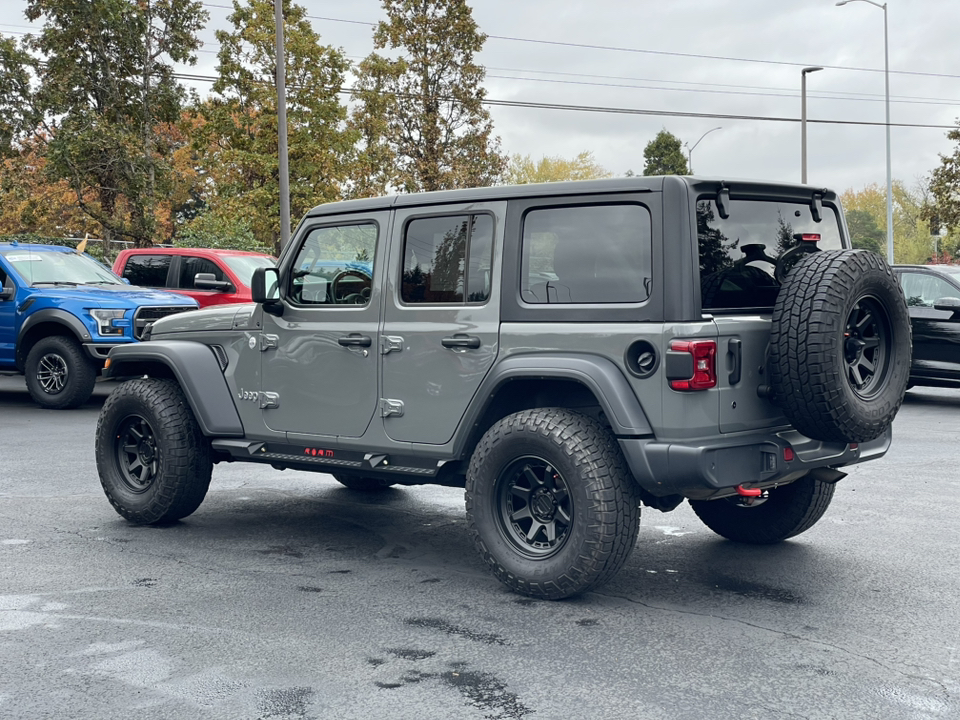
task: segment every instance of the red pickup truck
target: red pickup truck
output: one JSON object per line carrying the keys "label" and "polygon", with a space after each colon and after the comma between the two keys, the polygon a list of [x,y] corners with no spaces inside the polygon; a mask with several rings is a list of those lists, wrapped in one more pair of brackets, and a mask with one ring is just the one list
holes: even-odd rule
{"label": "red pickup truck", "polygon": [[120,252],[112,267],[114,273],[128,280],[133,285],[168,290],[194,298],[201,307],[228,303],[251,302],[250,280],[256,268],[272,266],[277,262],[274,257],[265,254],[235,250],[155,246],[150,248],[127,249]]}

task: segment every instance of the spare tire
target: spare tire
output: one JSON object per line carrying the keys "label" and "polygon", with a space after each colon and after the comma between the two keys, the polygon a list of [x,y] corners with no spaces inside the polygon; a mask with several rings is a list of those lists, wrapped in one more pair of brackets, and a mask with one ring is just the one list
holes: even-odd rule
{"label": "spare tire", "polygon": [[772,398],[799,432],[813,439],[831,442],[864,442],[877,438],[888,429],[901,405],[909,377],[912,347],[910,322],[902,290],[888,264],[875,253],[860,250],[816,252],[803,259],[788,273],[773,310],[769,367]]}

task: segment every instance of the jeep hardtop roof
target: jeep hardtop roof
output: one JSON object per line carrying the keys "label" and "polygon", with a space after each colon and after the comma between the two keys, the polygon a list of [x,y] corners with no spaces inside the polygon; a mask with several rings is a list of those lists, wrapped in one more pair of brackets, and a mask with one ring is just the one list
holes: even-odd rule
{"label": "jeep hardtop roof", "polygon": [[564,182],[497,186],[393,195],[329,203],[317,206],[307,213],[305,218],[394,208],[477,201],[489,201],[528,197],[613,193],[662,192],[669,184],[679,188],[684,185],[695,194],[715,192],[722,186],[728,187],[734,195],[758,196],[771,195],[782,197],[811,198],[814,193],[819,193],[824,201],[835,201],[837,195],[829,189],[806,185],[765,181],[691,176],[634,176],[630,177]]}

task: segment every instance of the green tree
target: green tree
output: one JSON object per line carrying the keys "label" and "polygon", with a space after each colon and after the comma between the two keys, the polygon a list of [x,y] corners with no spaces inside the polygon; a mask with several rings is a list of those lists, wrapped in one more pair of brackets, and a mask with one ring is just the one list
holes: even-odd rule
{"label": "green tree", "polygon": [[[185,91],[174,77],[174,64],[193,64],[199,43],[197,35],[207,16],[197,0],[98,0],[92,3],[75,0],[27,0],[26,18],[42,23],[39,35],[27,37],[21,50],[44,59],[30,68],[36,79],[35,87],[20,89],[23,104],[19,130],[45,142],[46,173],[51,180],[66,180],[81,208],[102,226],[105,238],[124,237],[146,246],[158,237],[158,200],[168,192],[168,159],[171,152],[164,126],[177,121]],[[5,86],[19,81],[4,67]],[[4,62],[12,61],[9,45],[2,53]]]}
{"label": "green tree", "polygon": [[[925,217],[928,202],[924,196],[924,188],[912,190],[899,180],[893,180],[894,260],[899,263],[926,263],[934,252],[934,242],[931,236],[929,221]],[[886,190],[878,184],[871,184],[859,191],[849,189],[840,195],[853,239],[863,243],[854,231],[858,228],[862,233],[863,223],[861,212],[872,217],[872,224],[881,230],[882,237],[880,254],[886,257]],[[851,214],[858,225],[850,225]]]}
{"label": "green tree", "polygon": [[886,254],[886,242],[884,229],[878,225],[876,217],[868,211],[854,209],[846,213],[846,219],[851,238],[851,243],[854,248],[869,250],[883,256]]}
{"label": "green tree", "polygon": [[520,184],[584,180],[610,177],[611,173],[597,163],[591,151],[583,151],[570,160],[559,156],[544,156],[535,162],[530,155],[515,154],[510,157],[503,180],[508,184]]}
{"label": "green tree", "polygon": [[947,156],[940,155],[940,165],[932,171],[929,187],[931,201],[924,213],[925,219],[932,221],[936,232],[943,226],[954,236],[960,229],[960,120],[957,120],[958,127],[949,131],[946,135],[948,139],[957,143],[953,153]]}
{"label": "green tree", "polygon": [[648,143],[644,150],[645,165],[643,172],[643,176],[666,175],[689,175],[687,161],[682,150],[681,140],[663,128],[653,140]]}
{"label": "green tree", "polygon": [[[279,250],[279,189],[274,6],[272,0],[233,1],[234,11],[227,17],[233,29],[216,31],[220,45],[218,71],[212,97],[197,107],[201,122],[193,143],[209,187],[205,199],[210,211],[223,222],[239,212],[247,216],[257,243]],[[346,109],[339,96],[349,64],[340,49],[323,45],[307,19],[304,8],[286,0],[283,5],[285,37],[291,217],[299,217],[316,204],[343,199],[356,135],[346,127]]]}
{"label": "green tree", "polygon": [[[361,153],[386,154],[394,159],[389,165],[371,167],[373,177],[360,179],[362,184],[374,187],[382,185],[410,192],[437,190],[494,184],[501,178],[505,164],[488,110],[483,107],[485,70],[473,61],[487,37],[477,27],[466,0],[382,0],[387,17],[374,30],[374,48],[391,50],[390,58],[374,52],[359,64],[356,83],[358,106],[353,123],[371,131],[362,144]],[[392,170],[385,177],[381,171],[388,166]]]}

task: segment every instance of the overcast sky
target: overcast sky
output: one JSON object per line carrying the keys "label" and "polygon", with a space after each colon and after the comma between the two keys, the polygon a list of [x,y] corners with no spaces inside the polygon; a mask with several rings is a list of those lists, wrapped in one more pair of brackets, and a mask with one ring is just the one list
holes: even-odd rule
{"label": "overcast sky", "polygon": [[[694,171],[702,175],[800,181],[800,70],[806,66],[824,66],[825,70],[808,75],[808,176],[811,183],[840,190],[885,183],[885,134],[882,126],[820,124],[817,119],[884,123],[884,12],[862,0],[837,8],[834,0],[477,0],[472,4],[476,22],[489,37],[478,61],[487,68],[486,88],[491,99],[687,113],[788,118],[791,122],[702,117],[666,117],[544,109],[491,107],[495,128],[507,153],[572,156],[587,149],[612,173],[642,172],[644,146],[663,127],[693,146],[711,128],[722,127],[703,138],[692,154]],[[960,113],[960,0],[889,0],[891,123],[954,126]],[[323,42],[340,47],[356,62],[372,50],[371,25],[384,17],[380,0],[301,0]],[[892,176],[913,186],[954,149],[943,128],[892,128]],[[211,16],[196,72],[213,73],[215,66],[215,29],[226,27],[227,0],[203,0]],[[629,49],[578,48],[569,44]]]}

